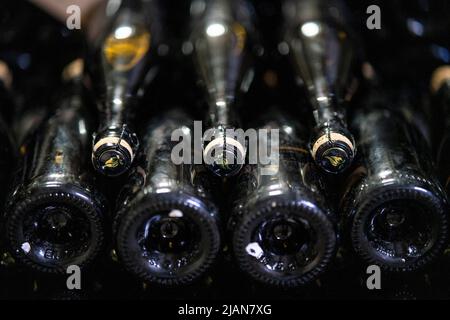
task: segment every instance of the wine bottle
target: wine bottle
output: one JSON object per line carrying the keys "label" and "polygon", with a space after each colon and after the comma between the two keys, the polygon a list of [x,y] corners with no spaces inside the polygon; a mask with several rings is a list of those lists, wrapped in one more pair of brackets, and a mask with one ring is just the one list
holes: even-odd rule
{"label": "wine bottle", "polygon": [[150,45],[155,42],[158,35],[157,26],[158,17],[155,5],[150,1],[142,1],[133,0],[124,2],[118,10],[104,36],[94,47],[93,54],[89,68],[93,83],[97,93],[100,112],[100,125],[94,137],[92,153],[92,160],[95,170],[107,176],[119,176],[129,169],[133,161],[139,145],[138,137],[130,125],[134,110],[140,98],[147,73],[151,69],[150,60]]}
{"label": "wine bottle", "polygon": [[354,139],[347,127],[345,111],[345,104],[350,95],[351,68],[354,58],[353,40],[345,18],[345,11],[342,3],[337,1],[332,2],[317,0],[300,1],[295,0],[286,2],[283,8],[284,16],[286,21],[285,38],[289,48],[291,57],[299,78],[305,86],[313,110],[314,126],[314,132],[311,138],[311,154],[318,166],[330,173],[340,173],[349,167],[353,160],[356,150]]}
{"label": "wine bottle", "polygon": [[10,121],[15,110],[14,109],[15,104],[13,99],[11,90],[13,78],[12,79],[12,74],[9,67],[5,62],[0,60],[0,113],[3,119]]}
{"label": "wine bottle", "polygon": [[239,88],[245,77],[246,71],[250,70],[248,63],[249,34],[252,30],[251,19],[245,3],[238,1],[214,0],[210,1],[193,1],[191,9],[193,23],[190,41],[193,47],[195,64],[200,78],[205,88],[208,106],[207,123],[212,133],[209,137],[205,137],[203,157],[209,169],[218,176],[231,176],[236,174],[242,167],[245,161],[246,148],[245,142],[232,130],[238,128],[239,122],[236,112],[236,100]]}
{"label": "wine bottle", "polygon": [[[220,247],[220,236],[218,222],[218,211],[210,195],[211,186],[210,172],[201,165],[177,164],[172,157],[172,151],[179,143],[170,140],[176,129],[181,135],[184,143],[191,140],[191,127],[193,122],[188,115],[179,110],[173,110],[153,118],[144,127],[145,135],[143,139],[142,154],[120,194],[117,214],[114,220],[114,231],[118,256],[128,270],[146,281],[168,286],[190,283],[202,275],[215,259]],[[190,148],[183,151],[183,157],[191,159]]]}
{"label": "wine bottle", "polygon": [[[0,108],[1,112],[0,121],[0,151],[2,154],[0,161],[0,180],[1,184],[0,191],[0,202],[3,206],[5,199],[5,194],[8,192],[7,187],[10,182],[10,178],[11,168],[17,155],[13,146],[13,139],[10,133],[10,129],[7,124],[3,116],[5,110],[10,111],[15,109],[15,104],[11,94],[11,89],[13,78],[8,65],[4,62],[0,60]],[[2,216],[0,219],[0,230],[2,234],[0,238],[0,284],[3,283],[3,279],[2,274],[4,270],[8,270],[14,264],[14,260],[10,254],[4,240],[4,220]]]}
{"label": "wine bottle", "polygon": [[0,119],[0,151],[2,155],[0,162],[0,182],[2,183],[2,187],[0,187],[0,203],[4,203],[7,186],[10,178],[10,170],[16,155],[16,153],[13,147],[13,137],[10,133],[10,129],[7,124],[8,114],[15,109],[15,104],[11,94],[12,79],[12,75],[7,64],[1,61],[0,62],[0,108],[1,112]]}
{"label": "wine bottle", "polygon": [[435,70],[431,78],[430,89],[432,96],[432,105],[434,108],[436,114],[441,118],[436,123],[441,125],[436,127],[436,135],[439,136],[437,152],[437,166],[439,170],[441,181],[445,188],[447,194],[450,194],[450,156],[447,150],[450,143],[450,66],[444,65]]}
{"label": "wine bottle", "polygon": [[[396,94],[377,91],[377,97],[368,101],[365,108],[356,111],[352,123],[361,155],[355,170],[348,178],[341,204],[344,220],[343,225],[347,231],[354,250],[366,263],[378,265],[385,270],[394,272],[415,271],[436,259],[445,247],[448,235],[448,206],[446,197],[433,169],[429,147],[417,126],[404,115],[408,105],[395,105]],[[416,111],[414,118],[420,117],[420,113]]]}
{"label": "wine bottle", "polygon": [[31,267],[41,271],[55,273],[66,273],[66,268],[70,265],[77,265],[83,267],[92,261],[101,250],[104,238],[104,221],[106,213],[106,203],[101,194],[96,190],[88,164],[88,151],[91,133],[86,105],[89,102],[81,84],[82,62],[77,60],[67,67],[69,77],[64,86],[55,111],[41,124],[35,132],[31,132],[20,148],[21,161],[15,174],[15,181],[10,195],[7,200],[5,212],[6,228],[6,236],[12,252],[18,260]]}
{"label": "wine bottle", "polygon": [[327,203],[325,185],[307,149],[306,129],[290,120],[288,115],[279,110],[267,112],[267,118],[259,121],[264,123],[256,128],[270,130],[279,129],[279,142],[271,136],[267,141],[260,137],[259,148],[268,143],[269,150],[278,143],[279,157],[278,163],[254,164],[246,165],[239,175],[236,189],[239,194],[234,202],[233,215],[229,222],[234,253],[241,268],[254,278],[267,284],[285,287],[294,287],[304,285],[313,281],[323,273],[334,257],[337,245],[336,217]]}

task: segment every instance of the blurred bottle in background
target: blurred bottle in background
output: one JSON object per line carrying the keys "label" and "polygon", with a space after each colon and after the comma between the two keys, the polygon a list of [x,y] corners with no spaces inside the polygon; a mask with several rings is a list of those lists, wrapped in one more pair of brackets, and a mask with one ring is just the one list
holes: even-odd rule
{"label": "blurred bottle in background", "polygon": [[285,40],[297,74],[308,94],[314,119],[314,129],[311,139],[311,153],[318,166],[327,172],[336,174],[342,172],[348,168],[352,162],[356,152],[356,147],[353,136],[347,128],[346,111],[345,105],[351,97],[352,64],[355,58],[354,40],[352,36],[349,24],[346,20],[346,9],[341,1],[332,2],[315,0],[299,1],[285,1],[283,9],[285,20]]}
{"label": "blurred bottle in background", "polygon": [[132,123],[135,110],[143,93],[147,75],[151,67],[149,60],[151,54],[150,47],[158,42],[159,31],[157,27],[158,19],[157,8],[153,1],[146,1],[128,0],[123,3],[111,19],[110,25],[103,36],[92,46],[88,69],[92,84],[98,99],[98,105],[100,112],[99,127],[94,137],[92,153],[92,161],[96,171],[107,176],[117,176],[122,174],[130,168],[136,154],[139,144],[138,138],[132,127]]}
{"label": "blurred bottle in background", "polygon": [[249,64],[252,32],[254,33],[251,13],[246,2],[238,0],[229,1],[219,0],[206,1],[200,0],[194,0],[191,5],[191,16],[192,32],[190,36],[190,41],[193,47],[197,72],[206,92],[206,100],[208,107],[206,121],[208,128],[213,130],[213,134],[205,139],[203,157],[209,169],[217,175],[223,177],[235,175],[242,167],[245,162],[246,152],[245,142],[234,134],[230,134],[230,130],[238,129],[240,124],[237,106],[240,91],[246,91],[251,84],[253,73]]}

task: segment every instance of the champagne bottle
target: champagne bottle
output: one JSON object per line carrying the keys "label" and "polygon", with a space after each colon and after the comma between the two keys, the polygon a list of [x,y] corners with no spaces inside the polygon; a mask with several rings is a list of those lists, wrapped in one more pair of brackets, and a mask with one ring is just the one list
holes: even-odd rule
{"label": "champagne bottle", "polygon": [[447,193],[450,194],[450,155],[447,150],[450,143],[450,66],[445,65],[436,69],[432,75],[431,79],[430,88],[432,96],[432,104],[436,114],[440,116],[439,123],[440,125],[436,132],[439,137],[437,156],[437,166],[438,166],[441,179]]}
{"label": "champagne bottle", "polygon": [[129,169],[133,161],[139,145],[138,137],[130,125],[133,113],[142,91],[145,77],[150,68],[150,45],[156,41],[157,33],[157,15],[156,8],[151,1],[142,1],[133,0],[124,2],[118,10],[100,43],[94,45],[92,62],[89,66],[93,84],[99,98],[100,124],[93,141],[92,160],[95,170],[107,176],[119,176]]}
{"label": "champagne bottle", "polygon": [[248,57],[249,37],[252,26],[248,11],[243,2],[239,1],[211,0],[213,1],[193,1],[191,8],[193,24],[190,40],[193,46],[196,65],[199,76],[206,89],[208,109],[207,122],[213,134],[205,138],[204,145],[204,160],[211,171],[219,176],[233,176],[243,167],[246,152],[245,143],[232,130],[237,128],[239,122],[236,113],[236,99],[239,88],[245,76],[245,71],[249,70],[247,61]]}
{"label": "champagne bottle", "polygon": [[10,176],[10,169],[16,156],[16,153],[13,147],[13,138],[10,133],[10,129],[7,124],[6,116],[15,108],[15,104],[11,95],[12,75],[7,64],[1,61],[0,62],[0,108],[1,112],[0,119],[0,151],[2,155],[0,162],[0,182],[2,183],[2,187],[0,187],[0,204],[6,199],[4,197]]}
{"label": "champagne bottle", "polygon": [[15,174],[15,180],[5,208],[6,236],[13,253],[18,260],[31,267],[41,271],[55,273],[65,273],[68,265],[76,265],[82,267],[93,261],[101,249],[104,240],[103,223],[106,213],[105,201],[102,196],[95,188],[86,157],[89,146],[90,132],[89,123],[85,108],[88,102],[81,83],[82,63],[79,59],[67,67],[69,76],[55,111],[40,125],[36,131],[31,133],[20,148],[21,162]]}
{"label": "champagne bottle", "polygon": [[215,259],[220,247],[220,238],[218,222],[218,210],[210,196],[210,172],[200,165],[175,164],[171,151],[179,144],[171,140],[171,135],[181,132],[183,143],[187,141],[189,145],[183,152],[183,158],[191,159],[190,146],[192,121],[189,116],[179,110],[173,110],[154,118],[144,126],[143,150],[141,159],[137,160],[137,166],[132,172],[119,197],[118,212],[114,220],[114,231],[118,256],[128,270],[146,281],[168,286],[190,283],[202,275]]}
{"label": "champagne bottle", "polygon": [[[13,146],[13,139],[10,133],[10,129],[3,117],[3,110],[15,110],[15,104],[12,98],[10,90],[12,85],[13,78],[8,65],[4,62],[0,60],[0,108],[1,112],[0,121],[0,151],[2,155],[0,162],[0,180],[1,184],[0,191],[0,203],[4,206],[5,196],[10,180],[10,173],[13,162],[17,156]],[[3,281],[2,273],[5,269],[7,270],[14,264],[14,260],[10,254],[4,240],[4,220],[2,216],[0,219],[0,231],[2,235],[0,238],[0,288]]]}
{"label": "champagne bottle", "polygon": [[[344,220],[343,224],[348,232],[354,251],[368,264],[375,264],[386,270],[394,272],[415,271],[436,259],[445,247],[448,235],[447,199],[433,169],[429,147],[417,126],[405,116],[408,105],[391,106],[396,94],[389,94],[385,91],[377,91],[376,97],[366,103],[367,108],[356,111],[352,122],[361,154],[358,165],[347,181],[341,204]],[[420,113],[415,111],[414,118],[420,117]]]}
{"label": "champagne bottle", "polygon": [[12,85],[13,79],[12,74],[8,65],[6,62],[0,60],[0,114],[4,120],[11,121],[13,112],[15,111],[15,103],[12,94]]}
{"label": "champagne bottle", "polygon": [[[334,257],[337,244],[336,217],[327,203],[325,186],[307,149],[307,138],[305,138],[305,128],[289,120],[288,116],[279,111],[267,112],[267,117],[259,129],[279,129],[279,142],[271,136],[269,149],[278,144],[279,156],[278,163],[247,165],[239,175],[236,189],[240,193],[234,203],[233,215],[229,223],[234,253],[241,268],[254,278],[267,284],[285,287],[295,287],[310,283],[322,274]],[[270,141],[259,138],[259,148]]]}
{"label": "champagne bottle", "polygon": [[315,0],[302,1],[294,0],[285,2],[283,10],[286,22],[285,40],[289,47],[291,57],[299,78],[305,86],[313,110],[314,124],[314,132],[311,139],[311,154],[316,163],[325,171],[331,173],[341,173],[352,163],[356,150],[353,135],[348,131],[344,106],[349,96],[349,87],[352,63],[354,59],[354,50],[350,32],[344,16],[345,11],[341,2],[335,1],[331,3],[327,1]]}

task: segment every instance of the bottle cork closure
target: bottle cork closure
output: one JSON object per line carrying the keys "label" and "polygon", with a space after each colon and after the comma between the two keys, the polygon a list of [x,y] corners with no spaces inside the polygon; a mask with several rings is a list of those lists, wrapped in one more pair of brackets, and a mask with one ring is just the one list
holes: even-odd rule
{"label": "bottle cork closure", "polygon": [[333,132],[328,133],[321,136],[317,139],[313,145],[312,150],[312,158],[316,158],[317,151],[318,151],[320,147],[330,142],[331,141],[338,141],[343,143],[349,147],[353,153],[355,148],[352,142],[345,136],[339,133]]}
{"label": "bottle cork closure", "polygon": [[344,135],[336,132],[328,132],[317,139],[313,145],[311,150],[311,154],[314,160],[318,165],[322,169],[329,173],[337,174],[342,172],[349,167],[353,160],[355,153],[355,147],[352,141]]}
{"label": "bottle cork closure", "polygon": [[81,78],[83,73],[84,67],[84,60],[80,58],[75,60],[69,64],[65,67],[62,73],[62,77],[64,81],[68,81],[72,79],[79,78]]}
{"label": "bottle cork closure", "polygon": [[2,81],[7,89],[11,89],[13,80],[11,72],[7,64],[4,62],[0,60],[0,81]]}
{"label": "bottle cork closure", "polygon": [[223,177],[232,176],[238,173],[244,165],[246,152],[246,148],[237,140],[231,137],[227,137],[226,135],[222,135],[207,144],[204,149],[203,157],[211,160],[207,160],[208,168],[215,174]]}
{"label": "bottle cork closure", "polygon": [[430,89],[433,95],[434,94],[442,87],[442,85],[446,82],[450,82],[450,65],[446,65],[444,66],[438,67],[433,73],[431,78],[430,85]]}

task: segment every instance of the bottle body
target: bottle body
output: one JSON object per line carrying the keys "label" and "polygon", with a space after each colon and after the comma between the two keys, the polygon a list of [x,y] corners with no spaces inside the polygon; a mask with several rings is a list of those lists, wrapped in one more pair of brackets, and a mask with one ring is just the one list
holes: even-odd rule
{"label": "bottle body", "polygon": [[[13,146],[13,138],[11,137],[10,130],[4,118],[4,111],[15,110],[15,104],[10,92],[10,88],[12,81],[12,77],[9,68],[6,63],[0,62],[0,108],[2,111],[0,117],[0,151],[2,155],[0,162],[0,180],[1,184],[0,191],[0,202],[3,206],[6,199],[5,195],[7,194],[9,184],[11,179],[11,168],[17,155]],[[6,245],[4,240],[4,236],[1,236],[0,239],[0,266],[3,266],[7,267],[13,264],[13,260],[7,250]],[[2,235],[4,234],[4,221],[3,217],[0,217],[0,228]]]}
{"label": "bottle body", "polygon": [[95,169],[102,174],[109,176],[117,176],[122,174],[130,168],[136,154],[139,144],[138,138],[130,124],[137,104],[139,100],[139,93],[145,77],[150,68],[149,56],[151,43],[153,46],[157,35],[157,16],[156,7],[150,2],[145,2],[145,7],[135,0],[122,5],[118,10],[105,34],[98,44],[94,46],[92,62],[89,66],[93,84],[97,93],[100,116],[100,125],[94,137],[92,155],[92,161]]}
{"label": "bottle body", "polygon": [[310,146],[312,157],[321,168],[330,173],[340,173],[349,167],[355,155],[356,149],[353,136],[348,130],[344,105],[346,96],[349,92],[350,73],[355,53],[350,33],[346,28],[342,3],[336,1],[331,4],[320,1],[294,1],[286,1],[284,9],[284,15],[286,20],[285,39],[289,47],[292,60],[298,75],[305,87],[312,109],[314,121],[314,129]]}
{"label": "bottle body", "polygon": [[16,107],[12,96],[10,90],[12,82],[12,76],[8,67],[7,64],[0,61],[0,108],[2,111],[0,117],[0,150],[2,157],[0,160],[0,180],[3,186],[0,190],[1,193],[0,198],[0,203],[3,203],[5,199],[6,187],[10,179],[10,169],[17,154],[16,153],[13,146],[13,139],[10,128],[9,129],[7,123],[9,117],[8,114]]}
{"label": "bottle body", "polygon": [[206,101],[208,105],[207,121],[211,134],[205,135],[204,150],[204,157],[209,168],[216,174],[220,176],[228,176],[235,175],[242,167],[245,161],[245,143],[231,131],[239,127],[239,121],[236,112],[236,98],[245,73],[250,69],[248,65],[249,35],[252,31],[252,26],[248,11],[242,1],[231,1],[215,0],[204,2],[204,6],[196,5],[191,8],[193,24],[190,40],[193,46],[195,63],[198,74],[206,92]]}
{"label": "bottle body", "polygon": [[[220,246],[220,237],[217,207],[211,199],[208,174],[201,166],[195,166],[188,164],[176,164],[172,158],[172,150],[178,144],[170,139],[175,129],[183,138],[183,143],[190,143],[192,120],[183,112],[176,110],[167,112],[149,122],[145,129],[146,134],[143,140],[143,152],[127,183],[122,190],[114,223],[114,232],[118,254],[128,270],[147,281],[169,286],[189,283],[197,279],[209,268],[216,257]],[[191,159],[190,147],[186,146],[183,156]]]}
{"label": "bottle body", "polygon": [[449,194],[450,188],[450,156],[447,150],[450,143],[450,119],[448,115],[450,114],[450,66],[445,65],[436,69],[432,75],[431,80],[430,87],[432,95],[432,104],[437,114],[444,115],[440,120],[440,126],[438,130],[435,129],[438,142],[437,143],[437,165],[439,170],[441,181],[448,195]]}
{"label": "bottle body", "polygon": [[417,129],[397,110],[375,105],[369,110],[362,110],[356,114],[353,123],[361,152],[361,163],[350,176],[342,203],[345,225],[350,232],[353,249],[368,263],[375,264],[388,271],[411,271],[422,267],[436,258],[445,246],[448,231],[447,200],[433,170],[428,147]]}
{"label": "bottle body", "polygon": [[[310,157],[304,137],[305,132],[298,126],[289,121],[277,111],[270,114],[267,120],[259,129],[279,129],[279,142],[271,139],[270,144],[279,143],[279,161],[276,165],[270,164],[247,165],[239,175],[237,189],[241,194],[236,200],[232,218],[229,225],[232,236],[234,252],[241,267],[255,278],[265,283],[285,287],[295,287],[309,283],[322,274],[334,256],[337,244],[336,218],[325,200],[325,188],[316,168]],[[272,174],[266,174],[272,170]]]}
{"label": "bottle body", "polygon": [[7,239],[15,256],[27,265],[39,270],[49,272],[65,273],[67,266],[74,264],[83,267],[93,260],[102,248],[103,240],[104,220],[106,212],[105,201],[92,182],[85,156],[89,148],[90,132],[89,122],[84,109],[83,95],[80,83],[70,83],[65,88],[58,107],[20,147],[21,160],[15,175],[16,180],[6,206],[5,214]]}

